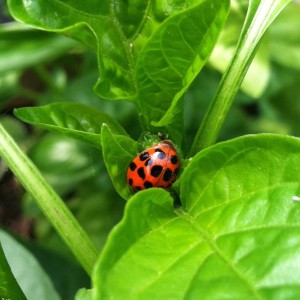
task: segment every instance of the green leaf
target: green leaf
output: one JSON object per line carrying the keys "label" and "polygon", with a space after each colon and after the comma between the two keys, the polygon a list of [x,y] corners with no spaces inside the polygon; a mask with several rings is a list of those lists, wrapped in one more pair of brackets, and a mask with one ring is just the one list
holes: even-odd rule
{"label": "green leaf", "polygon": [[[14,275],[22,289],[24,293],[28,299],[44,299],[55,300],[60,298],[47,275],[33,256],[21,245],[6,233],[0,229],[0,237],[3,249],[6,256],[8,262]],[[11,299],[25,299],[20,293],[18,296],[18,292],[16,288],[13,288],[12,292],[16,292],[16,296],[20,298],[15,298],[12,294],[6,298]],[[0,285],[3,284],[1,280]]]}
{"label": "green leaf", "polygon": [[39,64],[39,63],[52,60],[67,52],[69,50],[79,45],[79,43],[75,43],[73,40],[60,35],[35,30],[22,24],[14,23],[9,23],[0,26],[0,37],[1,41],[0,50],[0,75],[9,71],[21,70]]}
{"label": "green leaf", "polygon": [[21,71],[15,70],[11,72],[7,72],[1,75],[0,76],[0,107],[2,110],[4,106],[9,100],[11,95],[14,95],[16,90],[19,88],[19,82],[20,72]]}
{"label": "green leaf", "polygon": [[167,19],[158,29],[149,40],[143,49],[138,59],[137,66],[137,76],[138,96],[140,108],[147,124],[151,124],[160,127],[171,125],[170,130],[175,127],[180,132],[182,132],[182,96],[203,67],[210,55],[226,19],[229,6],[229,1],[219,0],[201,1],[196,5],[186,9],[179,13]]}
{"label": "green leaf", "polygon": [[86,142],[99,149],[101,149],[101,142],[100,137],[101,127],[103,123],[108,124],[114,133],[122,134],[126,134],[125,130],[120,126],[118,122],[106,114],[102,112],[85,105],[77,103],[54,103],[49,105],[38,107],[23,108],[15,109],[14,113],[21,120],[28,123],[54,132],[64,134],[70,137]]}
{"label": "green leaf", "polygon": [[[102,1],[100,5],[98,1],[81,2],[76,0],[71,0],[66,3],[52,0],[50,1],[32,1],[24,4],[22,0],[8,0],[9,9],[14,18],[38,28],[50,31],[62,32],[75,38],[83,42],[90,47],[97,51],[100,70],[100,80],[98,84],[97,89],[101,96],[105,98],[124,99],[131,100],[136,97],[135,75],[134,73],[136,60],[141,50],[151,35],[164,20],[171,16],[184,11],[204,1],[201,0],[189,1],[173,1],[168,3],[158,2],[150,2],[139,0],[128,3],[118,0],[112,3],[108,0]],[[215,0],[212,2],[222,2]],[[213,1],[205,1],[209,3]]]}
{"label": "green leaf", "polygon": [[[79,192],[77,202],[77,207],[74,207],[74,201],[72,206],[72,210],[75,216],[85,229],[90,237],[94,242],[98,249],[102,249],[110,232],[123,216],[125,202],[124,201],[111,186],[108,182],[109,179],[106,171],[104,169],[101,173],[96,174],[97,178],[93,183],[87,182],[84,183]],[[99,177],[104,177],[103,174],[105,174],[105,182],[99,182]],[[84,206],[80,200],[84,199]]]}
{"label": "green leaf", "polygon": [[[143,28],[143,24],[147,10],[147,2],[134,3],[129,9],[118,1],[113,3],[107,0],[100,3],[96,0],[84,2],[75,0],[71,0],[67,2],[56,1],[52,0],[48,1],[31,1],[26,3],[21,0],[8,0],[9,9],[14,18],[20,21],[48,31],[52,31],[61,32],[83,42],[83,43],[97,52],[100,71],[100,80],[98,84],[98,92],[103,98],[132,100],[135,94],[135,90],[132,69],[133,54],[130,50],[129,46],[134,36],[138,34],[137,30]],[[132,31],[127,27],[131,25]]]}
{"label": "green leaf", "polygon": [[129,164],[132,159],[137,155],[138,151],[138,143],[127,136],[122,135],[114,135],[106,124],[104,124],[101,133],[102,149],[104,161],[113,184],[116,190],[120,196],[127,200],[131,196],[132,192],[126,181],[126,171]]}
{"label": "green leaf", "polygon": [[[73,299],[78,289],[82,287],[90,287],[90,278],[78,263],[71,259],[70,260],[70,256],[62,255],[58,253],[61,249],[56,248],[54,251],[49,248],[49,243],[46,247],[42,245],[41,241],[37,242],[36,241],[39,238],[35,235],[35,241],[30,241],[26,240],[19,239],[19,242],[36,258],[43,269],[47,274],[51,280],[56,290],[60,296],[63,300],[68,299]],[[38,226],[38,220],[35,219],[35,225]]]}
{"label": "green leaf", "polygon": [[22,300],[26,299],[26,298],[23,292],[17,282],[14,276],[6,259],[0,241],[0,299],[9,299]]}
{"label": "green leaf", "polygon": [[75,299],[76,300],[92,300],[92,296],[93,292],[92,290],[82,289],[80,289],[77,293]]}
{"label": "green leaf", "polygon": [[157,122],[164,116],[169,107],[173,102],[173,106],[167,114],[163,122],[154,126],[159,127],[170,125],[168,129],[177,140],[181,139],[181,134],[178,129],[182,127],[182,96],[207,60],[210,54],[226,18],[229,4],[229,0],[206,0],[159,2],[150,2],[139,0],[128,3],[119,0],[114,2],[104,1],[100,6],[97,0],[83,3],[73,0],[66,3],[52,0],[48,1],[32,1],[25,4],[22,0],[8,0],[10,11],[16,19],[43,30],[62,32],[82,41],[97,51],[100,74],[100,79],[95,90],[104,98],[138,101],[138,105],[141,112],[147,118],[142,120],[148,128],[152,121]]}
{"label": "green leaf", "polygon": [[65,195],[73,190],[84,180],[90,180],[95,176],[95,172],[99,169],[98,162],[101,157],[101,153],[87,144],[82,143],[63,135],[52,134],[48,134],[41,137],[38,143],[31,148],[28,154],[30,158],[42,173],[48,181],[60,195]]}
{"label": "green leaf", "polygon": [[96,267],[93,282],[97,298],[156,299],[298,299],[300,295],[299,279],[300,275],[299,260],[300,238],[299,234],[300,220],[300,140],[295,138],[268,134],[254,136],[248,136],[215,145],[197,154],[182,173],[180,182],[182,207],[178,209],[173,209],[173,201],[168,192],[161,189],[151,189],[136,193],[127,204],[124,218],[111,234]]}

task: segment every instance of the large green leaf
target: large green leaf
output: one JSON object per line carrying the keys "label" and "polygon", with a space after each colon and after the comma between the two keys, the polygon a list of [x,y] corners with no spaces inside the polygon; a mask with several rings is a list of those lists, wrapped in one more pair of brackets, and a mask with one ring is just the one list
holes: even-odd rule
{"label": "large green leaf", "polygon": [[14,111],[15,115],[21,120],[39,127],[58,133],[64,134],[82,141],[90,143],[94,147],[101,149],[101,139],[100,135],[101,131],[101,127],[103,123],[108,124],[113,132],[121,134],[126,134],[125,130],[120,126],[118,122],[108,115],[102,112],[85,105],[77,103],[54,103],[49,105],[40,107],[19,108]]}
{"label": "large green leaf", "polygon": [[300,140],[292,137],[265,134],[239,138],[210,147],[196,155],[182,174],[180,180],[182,208],[173,209],[173,201],[168,192],[161,189],[151,189],[137,193],[128,203],[124,218],[112,233],[96,267],[93,280],[96,293],[95,299],[219,299],[298,299],[300,295],[299,279],[300,275],[300,238],[299,234],[300,220]]}
{"label": "large green leaf", "polygon": [[[25,295],[29,299],[33,299],[56,300],[60,299],[60,298],[53,286],[53,285],[48,276],[40,266],[36,260],[22,245],[17,242],[4,231],[0,230],[0,238],[2,246],[8,262],[16,279],[18,283],[21,287]],[[25,299],[23,298],[14,298],[12,293],[10,298],[3,298],[6,299]],[[2,282],[1,280],[0,284],[1,286]]]}
{"label": "large green leaf", "polygon": [[223,26],[227,16],[229,5],[229,1],[220,0],[206,1],[204,0],[189,8],[167,19],[158,29],[149,40],[143,49],[138,59],[137,68],[137,82],[140,107],[147,124],[155,124],[155,126],[164,126],[169,125],[176,126],[178,131],[182,131],[182,113],[183,111],[180,100],[207,60],[216,42],[218,36]]}

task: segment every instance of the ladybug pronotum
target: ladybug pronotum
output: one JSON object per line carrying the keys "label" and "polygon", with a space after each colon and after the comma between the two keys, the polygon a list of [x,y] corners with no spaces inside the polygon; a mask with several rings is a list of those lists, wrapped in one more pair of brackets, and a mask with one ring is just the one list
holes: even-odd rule
{"label": "ladybug pronotum", "polygon": [[135,192],[136,191],[147,189],[153,187],[160,187],[166,189],[168,189],[176,179],[180,164],[179,158],[176,150],[173,145],[170,141],[164,140],[159,143],[154,145],[137,155],[131,162],[128,167],[127,172],[127,182]]}

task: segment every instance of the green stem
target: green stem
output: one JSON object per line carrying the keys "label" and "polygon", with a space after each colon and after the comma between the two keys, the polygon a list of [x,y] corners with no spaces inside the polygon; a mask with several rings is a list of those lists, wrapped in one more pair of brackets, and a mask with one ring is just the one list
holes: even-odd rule
{"label": "green stem", "polygon": [[47,183],[42,175],[36,167],[22,151],[7,132],[4,127],[0,124],[0,154],[7,164],[9,168],[13,171],[16,176],[25,189],[35,198],[36,202],[69,247],[82,266],[90,276],[93,268],[98,256],[98,251],[85,232],[74,217],[65,204],[48,183]]}
{"label": "green stem", "polygon": [[240,39],[235,53],[220,83],[218,90],[209,107],[194,140],[191,150],[190,156],[195,155],[198,151],[207,147],[213,144],[217,141],[221,128],[226,118],[235,96],[239,89],[254,56],[259,42],[263,34],[271,23],[279,13],[290,1],[288,0],[277,0],[273,1],[267,0],[256,1],[250,1],[246,19]]}

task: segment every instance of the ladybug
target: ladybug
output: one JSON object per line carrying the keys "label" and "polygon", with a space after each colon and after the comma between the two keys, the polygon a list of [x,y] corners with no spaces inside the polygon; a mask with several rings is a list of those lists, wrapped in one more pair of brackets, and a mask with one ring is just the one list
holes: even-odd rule
{"label": "ladybug", "polygon": [[179,158],[175,148],[171,142],[167,140],[163,140],[140,153],[132,160],[128,167],[127,172],[127,182],[135,192],[136,191],[147,189],[153,187],[159,187],[167,189],[173,184],[176,179],[180,164]]}

